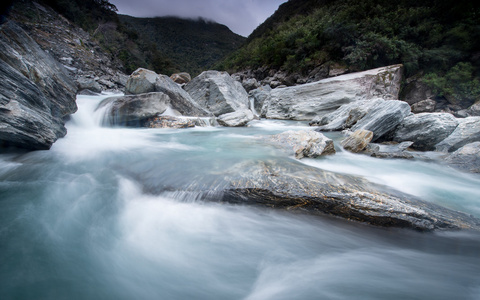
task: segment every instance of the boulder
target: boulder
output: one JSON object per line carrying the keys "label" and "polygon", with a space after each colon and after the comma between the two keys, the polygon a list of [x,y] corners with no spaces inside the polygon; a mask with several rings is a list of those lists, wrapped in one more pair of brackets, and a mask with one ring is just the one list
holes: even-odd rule
{"label": "boulder", "polygon": [[[85,90],[87,90],[96,93],[100,93],[102,92],[102,88],[99,83],[92,78],[86,78],[88,77],[81,77],[77,78],[76,83],[79,91],[81,92]],[[85,92],[82,93],[85,94]]]}
{"label": "boulder", "polygon": [[125,94],[130,94],[135,95],[139,94],[155,92],[155,84],[158,76],[155,72],[143,68],[139,68],[130,75],[127,81],[125,88]]}
{"label": "boulder", "polygon": [[376,141],[384,135],[393,129],[402,122],[404,118],[411,114],[410,107],[406,102],[395,100],[387,100],[371,108],[366,115],[362,118],[352,127],[352,132],[361,129],[372,131],[374,135],[372,141]]}
{"label": "boulder", "polygon": [[207,109],[217,116],[243,109],[248,109],[249,105],[248,94],[239,82],[234,80],[228,73],[216,71],[205,71],[184,86],[185,91],[187,91],[196,103]]}
{"label": "boulder", "polygon": [[356,101],[376,98],[393,99],[398,99],[401,79],[402,65],[395,65],[367,71],[342,75],[325,79],[312,83],[273,90],[265,101],[261,113],[263,117],[274,119],[311,120],[315,117],[322,116],[337,109],[342,105]]}
{"label": "boulder", "polygon": [[76,111],[75,95],[77,90],[75,83],[69,78],[64,67],[43,50],[39,46],[26,32],[12,21],[8,21],[0,26],[0,84],[0,146],[25,148],[30,150],[49,149],[56,140],[66,134],[66,129],[64,125],[64,118]]}
{"label": "boulder", "polygon": [[447,113],[421,113],[408,116],[405,118],[395,131],[393,140],[397,142],[409,141],[413,142],[412,148],[423,151],[430,151],[435,149],[435,145],[442,141],[452,133],[460,122],[452,115]]}
{"label": "boulder", "polygon": [[104,125],[117,126],[143,127],[145,122],[149,119],[160,115],[166,111],[170,106],[170,97],[164,93],[146,93],[142,94],[112,97],[102,100],[97,109],[105,108],[105,118],[103,122]]}
{"label": "boulder", "polygon": [[317,116],[310,122],[310,126],[319,126],[318,130],[325,131],[336,131],[346,129],[356,124],[360,119],[364,117],[371,108],[384,102],[386,100],[380,99],[373,99],[369,100],[361,100],[350,103],[343,105],[336,110],[332,112],[322,116]]}
{"label": "boulder", "polygon": [[480,142],[475,142],[473,143],[469,143],[447,156],[445,160],[451,166],[460,170],[475,173],[480,173]]}
{"label": "boulder", "polygon": [[170,103],[173,109],[177,110],[184,116],[209,117],[213,117],[213,114],[193,100],[191,96],[169,77],[165,75],[158,75],[155,84],[155,92],[159,92],[167,94],[171,99]]}
{"label": "boulder", "polygon": [[242,83],[242,85],[247,92],[249,92],[260,87],[260,85],[256,79],[254,78],[247,78],[249,79],[245,79]]}
{"label": "boulder", "polygon": [[178,84],[185,84],[191,81],[191,77],[189,73],[183,72],[179,73],[176,73],[171,75],[170,77],[172,80],[173,81]]}
{"label": "boulder", "polygon": [[[410,195],[399,192],[380,185],[374,184],[362,178],[338,174],[299,164],[292,160],[282,161],[255,161],[234,165],[231,170],[224,175],[225,180],[229,183],[219,195],[219,189],[211,188],[216,191],[214,200],[221,195],[221,201],[237,204],[246,204],[318,214],[328,214],[380,226],[410,228],[422,231],[453,229],[478,229],[480,225],[480,220],[462,213],[450,210],[438,205],[422,201]],[[204,193],[206,200],[210,200],[211,191]]]}
{"label": "boulder", "polygon": [[469,117],[464,119],[458,119],[459,124],[451,134],[447,138],[440,142],[435,146],[436,151],[447,152],[453,152],[457,150],[467,144],[475,142],[480,141],[480,117]]}
{"label": "boulder", "polygon": [[250,104],[253,100],[253,107],[256,112],[260,112],[262,108],[263,104],[265,100],[269,95],[272,89],[269,85],[266,85],[250,91],[249,94],[249,98]]}
{"label": "boulder", "polygon": [[415,113],[434,112],[436,107],[436,101],[431,99],[427,99],[418,102],[411,105],[412,112]]}
{"label": "boulder", "polygon": [[[198,107],[196,103],[190,103],[191,99],[182,97],[181,93],[177,93],[169,89],[169,92],[157,92],[135,95],[131,95],[111,97],[104,100],[100,103],[97,109],[105,108],[105,118],[103,124],[113,126],[149,127],[148,120],[163,114],[175,116],[211,117],[210,113]],[[176,85],[169,77],[165,76],[167,81],[169,81]]]}
{"label": "boulder", "polygon": [[373,137],[373,132],[366,130],[364,130],[360,129],[351,134],[343,140],[342,140],[341,144],[344,149],[349,151],[351,152],[358,153],[364,150],[371,141]]}
{"label": "boulder", "polygon": [[305,157],[309,157],[313,158],[325,155],[335,154],[335,148],[332,140],[320,133],[312,130],[305,130],[301,131],[288,131],[264,138],[266,141],[287,150],[289,152],[293,152],[296,158],[300,159]]}
{"label": "boulder", "polygon": [[255,118],[253,113],[251,110],[247,109],[242,109],[237,111],[221,115],[217,119],[218,124],[229,127],[239,127],[244,126]]}

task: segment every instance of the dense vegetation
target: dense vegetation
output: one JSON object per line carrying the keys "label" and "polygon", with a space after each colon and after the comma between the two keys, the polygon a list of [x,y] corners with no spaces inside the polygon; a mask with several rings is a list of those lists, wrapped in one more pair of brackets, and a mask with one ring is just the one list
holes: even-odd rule
{"label": "dense vegetation", "polygon": [[[276,13],[254,31],[244,46],[217,66],[222,69],[234,71],[265,66],[292,72],[308,72],[318,65],[336,63],[348,66],[350,70],[363,70],[391,64],[404,63],[407,77],[423,71],[427,75],[425,81],[436,89],[440,96],[455,93],[457,97],[467,97],[479,100],[480,88],[478,79],[480,67],[480,7],[475,1],[455,0],[426,0],[422,1],[408,0],[391,1],[375,0],[291,0],[279,7]],[[461,70],[463,80],[467,80],[463,87],[454,91],[451,86],[453,74]]]}
{"label": "dense vegetation", "polygon": [[163,74],[169,74],[180,71],[185,71],[195,75],[210,67],[217,61],[243,44],[244,38],[233,33],[225,26],[203,20],[187,20],[176,18],[157,18],[143,19],[116,15],[117,8],[107,0],[40,0],[67,18],[90,33],[97,40],[104,50],[123,63],[126,73],[129,74],[139,67],[147,68]]}

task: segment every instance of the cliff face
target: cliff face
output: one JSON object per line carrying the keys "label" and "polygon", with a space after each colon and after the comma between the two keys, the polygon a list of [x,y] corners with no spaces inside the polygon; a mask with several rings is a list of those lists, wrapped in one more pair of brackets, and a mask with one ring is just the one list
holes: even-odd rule
{"label": "cliff face", "polygon": [[64,126],[64,117],[76,111],[75,95],[77,90],[74,82],[67,74],[65,68],[60,64],[49,54],[41,49],[39,45],[21,28],[14,21],[8,21],[0,26],[0,147],[18,147],[28,149],[49,149],[56,140],[66,134],[66,130]]}
{"label": "cliff face", "polygon": [[14,5],[9,18],[13,20],[18,24],[39,44],[41,48],[49,53],[59,62],[65,67],[69,76],[76,81],[80,90],[85,88],[84,83],[90,80],[90,90],[95,85],[93,89],[97,92],[105,90],[123,89],[128,77],[123,72],[123,67],[121,62],[108,53],[102,50],[96,41],[85,31],[72,23],[49,7],[32,1],[17,1]]}

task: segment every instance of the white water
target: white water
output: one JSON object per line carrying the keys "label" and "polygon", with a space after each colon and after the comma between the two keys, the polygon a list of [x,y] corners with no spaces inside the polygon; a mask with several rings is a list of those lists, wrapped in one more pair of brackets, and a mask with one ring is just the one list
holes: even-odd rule
{"label": "white water", "polygon": [[[247,207],[197,202],[194,193],[184,193],[179,188],[215,183],[219,173],[239,162],[254,159],[292,159],[271,148],[259,145],[252,136],[306,128],[304,122],[256,121],[247,128],[135,129],[100,127],[102,113],[92,114],[100,97],[78,97],[79,110],[68,124],[68,134],[49,150],[20,154],[0,154],[0,299],[480,299],[480,235],[469,232],[423,234],[405,230],[382,229],[328,217],[315,217]],[[338,172],[360,175],[431,201],[479,216],[479,177],[454,171],[447,167],[419,161],[383,160],[341,152],[332,157],[303,161],[310,165]]]}

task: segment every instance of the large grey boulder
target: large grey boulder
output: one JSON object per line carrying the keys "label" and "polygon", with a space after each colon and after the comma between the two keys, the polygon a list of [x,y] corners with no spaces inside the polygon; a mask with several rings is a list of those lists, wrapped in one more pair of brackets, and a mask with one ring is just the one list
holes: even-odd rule
{"label": "large grey boulder", "polygon": [[404,118],[411,114],[410,106],[406,102],[395,100],[387,100],[374,107],[352,127],[352,132],[361,129],[372,131],[374,135],[372,141],[375,141],[393,129],[402,122]]}
{"label": "large grey boulder", "polygon": [[372,99],[370,100],[361,100],[342,105],[341,107],[330,113],[320,116],[315,117],[309,124],[312,126],[319,126],[318,130],[325,131],[336,131],[346,129],[351,127],[356,124],[356,122],[365,116],[369,110],[376,106],[386,101],[382,99]]}
{"label": "large grey boulder", "polygon": [[436,144],[443,140],[451,134],[459,124],[459,122],[453,115],[446,113],[421,113],[408,116],[405,118],[395,131],[393,140],[397,142],[410,141],[414,142],[411,147],[417,150],[426,151],[434,150]]}
{"label": "large grey boulder", "polygon": [[217,119],[218,124],[229,127],[238,127],[245,126],[248,122],[253,121],[255,117],[252,111],[248,109],[242,109],[237,111],[221,115]]}
{"label": "large grey boulder", "polygon": [[480,117],[469,117],[464,119],[458,119],[459,124],[451,134],[445,139],[437,144],[434,148],[438,151],[445,152],[452,152],[457,150],[467,144],[475,142],[480,141]]}
{"label": "large grey boulder", "polygon": [[309,157],[313,158],[325,155],[335,154],[335,148],[332,140],[320,133],[312,130],[303,130],[301,131],[288,131],[264,138],[264,140],[275,145],[287,150],[289,152],[293,153],[298,160],[305,157]]}
{"label": "large grey boulder", "polygon": [[267,98],[272,90],[270,86],[266,85],[253,90],[249,91],[248,96],[249,94],[249,100],[251,104],[253,101],[253,108],[257,114],[260,114],[264,102]]}
{"label": "large grey boulder", "polygon": [[434,112],[436,107],[436,101],[431,99],[427,99],[415,103],[411,105],[412,112],[415,113]]}
{"label": "large grey boulder", "polygon": [[480,173],[480,142],[476,142],[472,143],[469,143],[447,156],[445,160],[451,166],[461,170],[470,172],[475,173]]}
{"label": "large grey boulder", "polygon": [[229,113],[242,109],[246,109],[249,107],[248,94],[239,82],[234,80],[228,73],[216,71],[205,71],[184,86],[185,91],[187,91],[193,99],[196,102],[213,113],[216,117],[224,114]]}
{"label": "large grey boulder", "polygon": [[[164,92],[155,92],[145,94],[111,97],[104,100],[100,103],[97,109],[105,108],[105,118],[103,123],[106,125],[115,126],[150,127],[149,119],[162,115],[205,117],[209,117],[212,115],[201,108],[197,108],[194,104],[189,103],[189,99],[178,97],[172,97],[172,95]],[[174,96],[179,96],[175,94]]]}
{"label": "large grey boulder", "polygon": [[155,85],[158,75],[154,72],[150,70],[142,68],[139,68],[132,73],[129,77],[126,84],[125,89],[125,94],[133,94],[133,95],[145,93],[155,92]]}
{"label": "large grey boulder", "polygon": [[0,83],[0,146],[17,147],[33,150],[40,149],[49,149],[56,140],[66,134],[66,130],[64,126],[64,118],[77,110],[75,96],[77,89],[75,83],[69,78],[65,69],[47,53],[41,49],[37,43],[31,39],[27,33],[12,21],[8,21],[0,26]]}
{"label": "large grey boulder", "polygon": [[322,116],[337,109],[342,105],[356,101],[378,98],[391,99],[398,99],[400,87],[402,69],[402,65],[395,65],[362,72],[348,74],[321,80],[317,82],[284,88],[279,88],[272,90],[269,96],[265,101],[261,112],[262,116],[267,118],[274,119],[311,120],[317,116]]}

